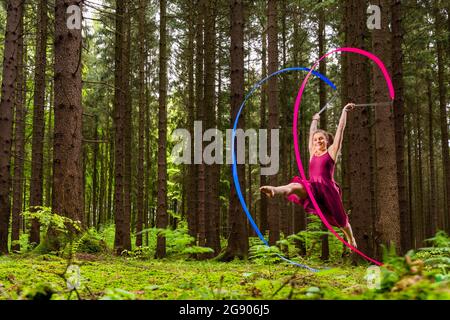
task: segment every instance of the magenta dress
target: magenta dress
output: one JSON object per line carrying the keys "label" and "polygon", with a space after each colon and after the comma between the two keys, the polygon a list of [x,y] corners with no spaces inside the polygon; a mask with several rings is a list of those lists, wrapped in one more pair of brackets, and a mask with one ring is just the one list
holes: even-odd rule
{"label": "magenta dress", "polygon": [[[342,199],[342,192],[340,187],[334,179],[334,173],[335,163],[328,151],[320,156],[313,156],[310,162],[309,171],[309,180],[303,180],[300,176],[295,176],[291,181],[291,183],[299,183],[303,185],[308,184],[313,194],[315,199],[327,221],[333,226],[340,227],[348,227],[348,217],[343,206]],[[310,214],[318,215],[309,196],[303,200],[295,194],[293,194],[287,197],[288,200],[304,207],[305,211]]]}

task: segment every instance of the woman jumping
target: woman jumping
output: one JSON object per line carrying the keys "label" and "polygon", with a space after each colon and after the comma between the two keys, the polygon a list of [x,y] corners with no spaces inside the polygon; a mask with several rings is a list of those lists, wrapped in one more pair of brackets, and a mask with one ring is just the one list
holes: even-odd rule
{"label": "woman jumping", "polygon": [[289,184],[281,186],[263,186],[259,189],[271,199],[276,195],[283,195],[290,201],[303,206],[306,213],[318,215],[303,184],[308,184],[315,198],[327,221],[333,226],[340,227],[351,246],[357,247],[348,218],[342,203],[342,192],[340,186],[334,181],[334,172],[337,156],[340,152],[342,145],[343,135],[346,124],[347,112],[354,109],[355,104],[349,103],[343,109],[339,124],[336,132],[334,142],[331,134],[316,127],[320,117],[319,113],[314,115],[311,124],[309,138],[309,152],[310,156],[309,175],[309,180],[304,180],[297,176],[294,177]]}

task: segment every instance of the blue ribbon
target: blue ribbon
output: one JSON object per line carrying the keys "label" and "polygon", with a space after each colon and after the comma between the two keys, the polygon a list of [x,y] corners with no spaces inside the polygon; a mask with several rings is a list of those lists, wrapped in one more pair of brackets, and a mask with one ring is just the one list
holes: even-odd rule
{"label": "blue ribbon", "polygon": [[[233,180],[235,188],[237,194],[242,207],[252,227],[255,231],[259,238],[266,246],[270,247],[268,243],[260,231],[258,227],[252,217],[247,206],[241,191],[238,174],[237,167],[235,151],[235,145],[236,132],[239,118],[244,107],[247,101],[256,89],[257,89],[265,82],[272,77],[284,72],[295,71],[305,71],[309,72],[311,69],[303,67],[290,67],[275,72],[258,82],[250,91],[246,96],[240,107],[235,119],[232,131],[232,141],[231,145],[232,151],[232,168]],[[306,269],[313,272],[318,272],[319,270],[310,267],[306,265],[301,264],[288,259],[280,254],[277,254],[278,257],[285,261],[289,263]],[[313,69],[312,74],[318,77],[323,81],[327,83],[333,90],[336,90],[336,86],[326,77]]]}

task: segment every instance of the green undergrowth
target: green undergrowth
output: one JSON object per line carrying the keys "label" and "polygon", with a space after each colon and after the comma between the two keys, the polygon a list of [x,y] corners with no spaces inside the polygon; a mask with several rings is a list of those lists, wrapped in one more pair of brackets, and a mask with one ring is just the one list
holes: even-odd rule
{"label": "green undergrowth", "polygon": [[[53,255],[13,255],[0,257],[0,299],[113,299],[282,299],[450,299],[449,280],[438,281],[435,273],[422,270],[412,270],[398,261],[381,269],[383,278],[379,289],[369,289],[367,285],[367,271],[365,266],[350,266],[342,265],[325,269],[318,265],[312,265],[323,269],[315,273],[284,263],[262,264],[237,260],[227,263],[212,261],[191,261],[167,259],[159,260],[145,260],[107,255],[98,255],[79,253],[71,263],[79,269],[79,276],[74,282],[67,274],[67,260]],[[77,282],[76,290],[72,289]]]}
{"label": "green undergrowth", "polygon": [[[58,251],[45,251],[42,246],[34,247],[28,243],[26,238],[20,239],[21,251],[0,258],[0,299],[31,299],[35,300],[86,299],[100,300],[149,299],[353,299],[450,299],[450,238],[443,232],[438,232],[435,237],[427,240],[428,247],[410,251],[404,256],[397,256],[392,249],[385,249],[382,268],[374,268],[364,263],[356,266],[351,263],[351,257],[342,258],[342,246],[330,236],[330,259],[324,262],[320,258],[320,239],[324,233],[313,221],[307,230],[295,235],[281,238],[277,246],[267,247],[256,238],[250,238],[249,260],[236,260],[229,262],[221,262],[216,259],[199,261],[194,258],[212,250],[195,246],[183,223],[175,230],[148,229],[144,234],[148,239],[148,244],[125,251],[119,256],[115,256],[113,248],[114,226],[107,226],[98,231],[90,229],[74,237]],[[157,233],[166,236],[167,259],[154,259]],[[312,272],[283,261],[280,255],[319,270]],[[300,256],[296,246],[300,240],[306,248],[306,256]],[[53,219],[49,214],[41,215]]]}

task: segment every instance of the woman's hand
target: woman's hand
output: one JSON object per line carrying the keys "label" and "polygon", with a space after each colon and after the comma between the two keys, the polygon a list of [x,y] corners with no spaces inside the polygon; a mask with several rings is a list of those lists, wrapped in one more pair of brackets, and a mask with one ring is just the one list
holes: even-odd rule
{"label": "woman's hand", "polygon": [[348,112],[349,111],[353,110],[355,108],[355,104],[353,103],[348,103],[344,108],[344,110]]}
{"label": "woman's hand", "polygon": [[275,196],[275,191],[273,186],[262,186],[260,189],[260,191],[266,195],[267,197],[272,198]]}
{"label": "woman's hand", "polygon": [[320,119],[320,115],[317,113],[313,115],[312,120],[316,120],[319,121]]}

